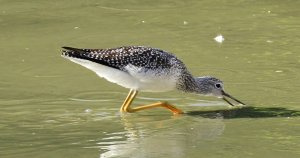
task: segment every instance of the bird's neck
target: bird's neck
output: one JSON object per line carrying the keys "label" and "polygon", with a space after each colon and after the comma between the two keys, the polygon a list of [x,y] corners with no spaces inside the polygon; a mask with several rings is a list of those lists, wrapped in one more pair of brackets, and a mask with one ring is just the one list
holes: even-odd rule
{"label": "bird's neck", "polygon": [[196,84],[194,92],[198,94],[207,95],[209,94],[208,85],[206,81],[205,77],[194,77],[195,82]]}
{"label": "bird's neck", "polygon": [[185,92],[190,93],[205,94],[202,92],[205,92],[205,86],[203,86],[201,78],[197,78],[192,76],[192,75],[188,73],[183,75],[180,82],[178,83],[177,88],[178,89]]}

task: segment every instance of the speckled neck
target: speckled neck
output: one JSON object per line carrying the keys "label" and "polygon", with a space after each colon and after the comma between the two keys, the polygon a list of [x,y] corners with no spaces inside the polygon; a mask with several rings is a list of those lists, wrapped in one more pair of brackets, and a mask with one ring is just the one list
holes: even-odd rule
{"label": "speckled neck", "polygon": [[190,73],[186,72],[184,73],[183,73],[178,81],[177,85],[177,89],[184,92],[191,93],[195,93],[198,86],[196,80],[197,79],[193,77]]}
{"label": "speckled neck", "polygon": [[181,91],[183,91],[189,93],[195,93],[205,95],[209,94],[209,92],[206,81],[206,77],[194,77],[189,73],[184,73],[181,77],[180,81],[177,85],[177,89]]}

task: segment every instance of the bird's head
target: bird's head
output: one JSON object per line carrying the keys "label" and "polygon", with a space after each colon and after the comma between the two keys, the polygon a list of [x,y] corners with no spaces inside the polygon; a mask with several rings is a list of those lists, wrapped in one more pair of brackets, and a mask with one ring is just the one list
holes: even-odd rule
{"label": "bird's head", "polygon": [[233,106],[235,106],[226,98],[229,98],[243,105],[245,105],[244,103],[235,98],[224,91],[224,85],[222,81],[214,77],[208,76],[204,76],[206,77],[199,77],[195,78],[198,88],[198,93],[206,95],[211,95],[216,97],[221,98],[229,104]]}

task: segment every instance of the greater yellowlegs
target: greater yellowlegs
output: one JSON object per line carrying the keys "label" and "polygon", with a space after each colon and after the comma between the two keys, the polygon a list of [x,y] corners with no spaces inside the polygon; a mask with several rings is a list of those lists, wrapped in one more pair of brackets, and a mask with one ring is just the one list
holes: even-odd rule
{"label": "greater yellowlegs", "polygon": [[139,106],[134,108],[129,107],[138,93],[138,91],[159,92],[169,91],[175,89],[185,92],[206,95],[212,95],[221,98],[231,105],[234,106],[226,97],[230,98],[243,105],[245,104],[225,92],[223,86],[223,82],[217,78],[208,76],[200,77],[193,77],[186,67],[184,63],[172,54],[162,50],[154,48],[141,46],[126,46],[110,49],[82,49],[67,47],[63,47],[62,56],[95,72],[99,76],[104,78],[111,82],[115,83],[126,88],[131,89],[120,110],[122,112],[133,112],[156,107],[163,107],[169,109],[175,114],[184,113],[178,108],[165,102],[160,102],[148,105]]}

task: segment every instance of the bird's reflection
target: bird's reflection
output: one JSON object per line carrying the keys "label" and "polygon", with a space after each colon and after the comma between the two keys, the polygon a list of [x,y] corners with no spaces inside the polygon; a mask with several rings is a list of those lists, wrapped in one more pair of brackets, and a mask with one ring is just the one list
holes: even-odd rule
{"label": "bird's reflection", "polygon": [[300,117],[300,111],[277,107],[250,107],[246,106],[230,109],[199,111],[191,111],[187,112],[183,115],[175,116],[166,115],[159,113],[155,113],[147,112],[147,116],[145,113],[120,115],[119,122],[123,128],[114,133],[107,133],[105,138],[96,144],[98,144],[101,150],[100,158],[121,157],[172,157],[177,158],[187,157],[192,153],[206,146],[209,142],[218,140],[224,132],[226,119],[250,118],[257,119],[255,118],[284,117]]}
{"label": "bird's reflection", "polygon": [[121,116],[121,121],[124,127],[124,134],[125,140],[112,143],[103,147],[106,151],[100,154],[100,158],[117,157],[150,157],[159,157],[163,156],[179,158],[185,157],[187,152],[194,149],[195,150],[205,144],[205,142],[213,140],[223,133],[225,126],[222,119],[212,119],[196,117],[186,115],[178,116],[173,116],[149,115],[145,116],[139,115],[126,114]]}

